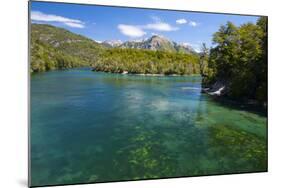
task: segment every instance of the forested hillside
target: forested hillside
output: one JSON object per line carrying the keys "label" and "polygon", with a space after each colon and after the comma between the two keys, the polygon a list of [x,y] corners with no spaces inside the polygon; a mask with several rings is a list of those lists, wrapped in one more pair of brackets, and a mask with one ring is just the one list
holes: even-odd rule
{"label": "forested hillside", "polygon": [[267,99],[267,17],[261,17],[256,24],[250,23],[243,24],[239,27],[235,26],[233,23],[229,22],[225,25],[221,26],[218,32],[213,35],[213,40],[215,47],[210,50],[208,64],[206,74],[202,84],[211,88],[216,86],[220,86],[224,88],[224,94],[229,97],[240,100],[247,99],[251,99],[256,100],[266,105]]}
{"label": "forested hillside", "polygon": [[77,67],[84,66],[90,66],[94,62],[95,62],[99,54],[103,51],[104,47],[90,39],[70,32],[64,29],[48,25],[38,24],[32,24],[31,29],[31,72],[38,72],[56,69],[61,69]]}
{"label": "forested hillside", "polygon": [[64,53],[61,51],[59,51],[50,45],[46,44],[43,43],[37,40],[37,41],[32,40],[31,43],[31,64],[30,66],[31,72],[42,72],[50,70],[59,69],[65,69],[69,68],[80,67],[89,65],[88,61],[85,61],[75,56]]}
{"label": "forested hillside", "polygon": [[105,51],[101,55],[97,62],[93,64],[93,69],[96,71],[112,72],[117,73],[121,73],[125,71],[129,73],[150,74],[164,74],[168,75],[173,74],[178,74],[182,75],[191,74],[199,74],[199,58],[197,55],[180,53],[176,53],[161,51],[157,51],[138,49],[126,49],[114,48]]}

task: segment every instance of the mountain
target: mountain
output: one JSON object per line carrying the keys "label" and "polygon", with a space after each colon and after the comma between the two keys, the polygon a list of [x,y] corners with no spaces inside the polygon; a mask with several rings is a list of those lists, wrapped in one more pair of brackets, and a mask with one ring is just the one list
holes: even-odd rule
{"label": "mountain", "polygon": [[71,32],[65,29],[49,25],[41,24],[31,24],[31,72],[37,72],[55,69],[59,69],[90,65],[96,60],[98,56],[105,48],[104,46],[90,39],[80,35]]}
{"label": "mountain", "polygon": [[185,43],[180,43],[182,44],[176,44],[175,47],[176,48],[178,52],[189,53],[194,53],[192,54],[197,53],[189,44]]}
{"label": "mountain", "polygon": [[157,35],[153,35],[153,36],[145,40],[139,41],[128,41],[119,46],[119,47],[124,48],[143,49],[148,49],[156,51],[157,50],[171,52],[178,52],[191,54],[196,53],[194,49],[190,46],[185,44],[186,45],[181,44],[177,44],[176,42],[171,41],[168,39],[162,36]]}
{"label": "mountain", "polygon": [[121,45],[122,43],[122,41],[120,40],[105,40],[107,41],[103,41],[102,44],[106,47],[117,47]]}

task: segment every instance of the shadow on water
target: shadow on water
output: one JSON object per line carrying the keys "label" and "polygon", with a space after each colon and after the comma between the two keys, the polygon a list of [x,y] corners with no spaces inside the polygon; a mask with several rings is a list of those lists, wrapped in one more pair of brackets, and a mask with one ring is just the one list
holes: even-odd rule
{"label": "shadow on water", "polygon": [[215,103],[219,105],[227,108],[232,109],[243,111],[247,111],[263,117],[267,117],[268,112],[266,108],[260,105],[256,104],[251,104],[244,102],[235,101],[231,99],[224,97],[225,98],[220,97],[216,97],[210,96],[206,94],[202,94],[202,95],[206,95],[210,100],[210,101]]}

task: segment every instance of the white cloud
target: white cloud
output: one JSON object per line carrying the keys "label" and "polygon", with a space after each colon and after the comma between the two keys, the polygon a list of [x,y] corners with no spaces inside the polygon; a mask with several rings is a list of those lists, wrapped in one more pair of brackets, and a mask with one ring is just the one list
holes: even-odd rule
{"label": "white cloud", "polygon": [[187,20],[185,19],[180,19],[176,20],[176,23],[179,24],[186,24],[187,22]]}
{"label": "white cloud", "polygon": [[145,30],[162,31],[167,32],[171,31],[175,31],[179,29],[179,28],[172,26],[169,24],[162,21],[161,20],[159,17],[153,16],[150,18],[155,22],[153,23],[149,23],[145,25],[132,25],[120,24],[119,23],[118,28],[122,34],[123,34],[130,37],[140,37],[147,34],[146,33]]}
{"label": "white cloud", "polygon": [[189,25],[193,27],[199,26],[198,25],[198,23],[194,21],[189,21]]}
{"label": "white cloud", "polygon": [[174,27],[170,25],[167,23],[162,22],[158,22],[156,23],[147,24],[143,26],[142,27],[142,28],[151,30],[162,31],[174,31],[179,29],[176,27]]}
{"label": "white cloud", "polygon": [[200,24],[194,21],[189,20],[189,21],[185,19],[181,18],[183,19],[180,19],[176,20],[176,23],[179,24],[188,24],[190,26],[195,27],[199,25]]}
{"label": "white cloud", "polygon": [[84,28],[84,25],[82,24],[70,22],[65,22],[64,24],[70,27],[79,28]]}
{"label": "white cloud", "polygon": [[141,37],[146,34],[146,32],[142,30],[142,29],[137,26],[131,25],[120,24],[119,23],[118,28],[122,34],[123,34],[130,37]]}
{"label": "white cloud", "polygon": [[43,13],[39,11],[31,11],[31,20],[35,21],[52,22],[57,22],[62,23],[70,27],[80,28],[84,28],[85,26],[83,22],[81,20],[73,19],[68,18],[56,15],[48,14]]}

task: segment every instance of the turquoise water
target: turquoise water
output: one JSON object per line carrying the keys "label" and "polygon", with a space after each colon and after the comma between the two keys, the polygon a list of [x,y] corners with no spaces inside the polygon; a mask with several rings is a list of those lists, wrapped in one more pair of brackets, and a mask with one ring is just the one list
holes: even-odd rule
{"label": "turquoise water", "polygon": [[88,69],[75,69],[63,71],[54,71],[31,75],[31,186],[113,181],[173,177],[231,173],[267,171],[267,118],[263,115],[213,101],[209,96],[201,93],[201,78],[197,76],[175,77],[165,77],[139,76],[92,72]]}

